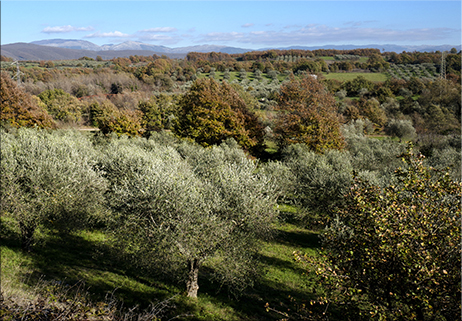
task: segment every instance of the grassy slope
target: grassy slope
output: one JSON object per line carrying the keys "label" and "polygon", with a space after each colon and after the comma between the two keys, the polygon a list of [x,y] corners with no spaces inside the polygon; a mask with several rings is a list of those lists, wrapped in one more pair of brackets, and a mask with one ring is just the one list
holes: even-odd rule
{"label": "grassy slope", "polygon": [[351,80],[359,76],[362,76],[367,79],[374,82],[383,82],[387,80],[387,75],[383,73],[364,73],[350,72],[346,72],[344,73],[323,73],[326,79],[335,79],[341,81],[346,81]]}
{"label": "grassy slope", "polygon": [[[13,224],[7,222],[3,224],[1,249],[2,253],[1,271],[2,289],[5,297],[14,297],[27,300],[35,297],[36,285],[43,280],[52,280],[61,284],[74,284],[83,281],[94,301],[103,301],[106,294],[115,290],[116,296],[128,306],[139,305],[143,307],[152,302],[164,300],[184,291],[183,285],[171,281],[157,279],[144,272],[131,268],[129,262],[118,262],[107,245],[105,235],[98,231],[84,231],[61,238],[57,236],[44,233],[40,234],[33,253],[26,255],[20,251],[18,235]],[[231,298],[225,290],[217,291],[218,286],[205,279],[206,268],[200,279],[199,297],[197,301],[190,300],[183,295],[176,296],[174,300],[177,309],[174,313],[193,313],[191,320],[276,320],[280,318],[277,314],[265,312],[265,304],[283,311],[292,306],[289,296],[296,298],[298,302],[312,298],[317,285],[310,277],[305,275],[302,267],[294,262],[292,252],[299,251],[314,253],[318,245],[318,233],[287,223],[280,223],[275,227],[278,232],[277,236],[270,242],[263,242],[260,253],[261,272],[253,288],[247,289],[239,301]]]}

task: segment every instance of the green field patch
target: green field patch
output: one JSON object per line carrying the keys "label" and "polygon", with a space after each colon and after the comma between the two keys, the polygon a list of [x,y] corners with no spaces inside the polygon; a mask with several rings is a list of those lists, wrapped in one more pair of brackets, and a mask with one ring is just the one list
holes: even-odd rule
{"label": "green field patch", "polygon": [[388,76],[384,73],[368,73],[350,72],[346,72],[344,73],[323,73],[324,77],[327,79],[333,79],[341,81],[345,81],[352,80],[359,76],[361,76],[365,78],[370,81],[377,82],[383,82],[387,80]]}

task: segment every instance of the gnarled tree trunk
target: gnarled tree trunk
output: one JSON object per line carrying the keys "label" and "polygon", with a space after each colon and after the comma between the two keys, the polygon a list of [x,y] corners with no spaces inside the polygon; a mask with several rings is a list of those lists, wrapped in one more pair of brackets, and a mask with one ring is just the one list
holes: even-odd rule
{"label": "gnarled tree trunk", "polygon": [[199,261],[198,259],[188,260],[188,267],[189,273],[188,271],[187,291],[187,295],[188,297],[197,298],[197,293],[199,288],[198,281],[199,265]]}
{"label": "gnarled tree trunk", "polygon": [[33,241],[33,237],[35,230],[35,228],[28,226],[23,223],[20,222],[19,225],[21,233],[21,247],[22,251],[27,252],[31,252],[31,248]]}

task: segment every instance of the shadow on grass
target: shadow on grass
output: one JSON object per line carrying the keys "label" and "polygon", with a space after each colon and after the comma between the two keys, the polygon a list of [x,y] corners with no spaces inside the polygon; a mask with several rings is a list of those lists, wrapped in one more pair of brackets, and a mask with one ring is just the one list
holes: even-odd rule
{"label": "shadow on grass", "polygon": [[[138,306],[142,309],[148,307],[150,303],[166,300],[183,291],[184,286],[173,279],[155,277],[151,274],[146,273],[134,266],[132,261],[115,253],[110,244],[95,240],[90,240],[78,234],[71,234],[64,237],[54,234],[49,234],[35,246],[32,253],[27,254],[32,260],[35,272],[29,277],[25,277],[27,284],[33,287],[41,278],[52,281],[57,281],[72,285],[83,282],[93,301],[104,301],[107,294],[111,293],[127,307]],[[300,304],[305,303],[314,298],[315,292],[307,275],[308,283],[297,286],[288,286],[274,276],[269,278],[263,273],[258,275],[254,281],[254,286],[245,290],[240,298],[236,299],[228,293],[226,286],[222,288],[211,280],[210,275],[213,271],[204,268],[200,274],[199,301],[192,300],[182,295],[176,297],[173,303],[175,307],[167,317],[173,317],[179,314],[194,314],[194,317],[180,318],[191,320],[228,320],[232,315],[237,320],[279,320],[282,316],[265,310],[266,303],[280,311],[294,308],[294,299]],[[288,245],[298,248],[319,248],[319,239],[317,234],[295,228],[287,230],[280,230],[272,242],[284,246]],[[303,275],[304,269],[288,259],[260,255],[259,260],[263,266],[270,267],[283,274],[289,271],[298,275]],[[12,230],[4,229],[1,234],[2,244],[16,251],[20,251],[20,237]]]}
{"label": "shadow on grass", "polygon": [[298,247],[316,249],[321,247],[321,241],[318,233],[314,233],[302,231],[287,231],[279,230],[276,237],[276,241],[284,244],[289,244]]}
{"label": "shadow on grass", "polygon": [[[301,275],[305,273],[306,271],[302,266],[301,264],[298,264],[289,260],[284,260],[279,258],[263,255],[259,255],[259,262],[263,264],[265,267],[269,267],[276,268],[282,271],[287,270],[297,273]],[[291,252],[287,255],[290,256]],[[277,287],[280,288],[280,286]]]}
{"label": "shadow on grass", "polygon": [[5,219],[1,219],[0,222],[0,245],[8,247],[14,249],[20,249],[21,247],[21,240],[16,230],[15,229],[16,225],[11,221],[9,221]]}
{"label": "shadow on grass", "polygon": [[[33,267],[32,273],[23,277],[25,284],[33,288],[38,284],[45,281],[51,281],[71,287],[82,282],[91,299],[97,301],[103,301],[110,292],[119,300],[124,302],[125,306],[138,306],[145,309],[153,302],[158,302],[169,298],[179,292],[174,282],[166,279],[160,280],[135,268],[132,262],[119,256],[109,245],[102,242],[88,240],[76,234],[70,234],[63,237],[51,234],[47,236],[45,242],[36,244],[31,253],[25,254],[31,259]],[[20,238],[13,233],[6,233],[2,232],[2,244],[15,251],[20,251]]]}
{"label": "shadow on grass", "polygon": [[[231,296],[225,286],[217,292],[217,290],[220,286],[206,278],[200,277],[200,289],[199,297],[206,297],[208,301],[219,307],[223,307],[230,308],[234,311],[234,315],[240,320],[252,320],[257,321],[270,320],[281,320],[281,315],[274,312],[267,312],[265,307],[267,303],[274,309],[284,312],[294,309],[294,303],[301,304],[306,303],[315,298],[315,294],[305,287],[301,285],[298,289],[291,288],[286,286],[277,280],[269,280],[264,278],[264,276],[260,276],[254,280],[254,286],[245,290],[240,297],[236,298]],[[220,317],[219,312],[212,315],[202,311],[203,307],[194,303],[183,301],[184,305],[182,309],[191,311],[196,315],[189,320],[227,320],[225,315]],[[293,266],[274,258],[265,257],[263,259],[265,264],[275,264],[284,269],[293,269]],[[303,269],[299,268],[296,272],[303,273]]]}

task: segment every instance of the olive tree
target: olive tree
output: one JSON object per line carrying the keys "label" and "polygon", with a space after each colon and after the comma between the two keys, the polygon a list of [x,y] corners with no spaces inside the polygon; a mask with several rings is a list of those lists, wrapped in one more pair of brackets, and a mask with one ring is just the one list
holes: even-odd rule
{"label": "olive tree", "polygon": [[256,163],[246,158],[244,153],[236,146],[213,147],[208,149],[196,145],[172,147],[162,146],[152,141],[140,139],[112,141],[105,150],[102,165],[110,182],[108,202],[114,213],[113,227],[127,252],[139,258],[148,265],[155,268],[157,263],[161,270],[183,276],[186,283],[186,289],[188,297],[196,297],[199,288],[198,279],[200,267],[207,262],[214,262],[214,269],[219,280],[230,285],[245,286],[252,266],[250,262],[258,240],[270,234],[272,221],[276,218],[275,207],[277,193],[273,193],[273,182],[268,176],[256,174]]}
{"label": "olive tree", "polygon": [[17,222],[21,233],[23,250],[30,251],[37,228],[43,226],[65,232],[85,226],[94,215],[102,211],[103,194],[106,187],[105,181],[95,167],[96,161],[93,148],[89,140],[79,133],[71,132],[49,132],[41,130],[20,128],[16,131],[1,133],[2,137],[1,152],[2,156],[1,167],[1,201],[2,209],[6,215],[12,216]]}
{"label": "olive tree", "polygon": [[404,138],[405,139],[413,139],[416,135],[416,131],[412,124],[412,121],[408,120],[397,120],[393,119],[391,120],[390,120],[385,129],[387,134],[393,137],[397,137],[401,140],[400,141]]}
{"label": "olive tree", "polygon": [[321,209],[325,212],[331,210],[334,205],[341,200],[351,181],[351,173],[353,170],[351,163],[351,156],[347,151],[329,150],[323,154],[317,154],[304,144],[294,144],[283,150],[283,164],[289,168],[293,175],[294,179],[294,190],[293,201],[298,204],[311,209]]}

